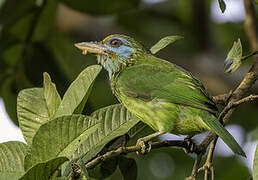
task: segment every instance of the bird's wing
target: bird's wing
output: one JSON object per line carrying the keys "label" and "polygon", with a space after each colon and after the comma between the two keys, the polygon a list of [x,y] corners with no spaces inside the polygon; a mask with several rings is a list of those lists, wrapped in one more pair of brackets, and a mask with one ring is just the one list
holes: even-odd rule
{"label": "bird's wing", "polygon": [[201,109],[206,110],[212,113],[216,113],[217,109],[216,105],[211,98],[200,81],[193,77],[191,74],[171,63],[158,59],[154,61],[147,61],[147,63],[143,63],[134,65],[123,70],[119,76],[118,80],[119,88],[124,94],[140,99],[144,101],[150,101],[154,99],[161,101],[169,102],[186,106],[189,106]]}

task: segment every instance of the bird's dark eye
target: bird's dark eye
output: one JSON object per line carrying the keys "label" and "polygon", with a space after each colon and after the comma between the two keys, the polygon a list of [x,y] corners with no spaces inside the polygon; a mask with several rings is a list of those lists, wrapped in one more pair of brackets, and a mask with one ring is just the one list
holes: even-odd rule
{"label": "bird's dark eye", "polygon": [[114,39],[110,41],[110,45],[113,47],[118,47],[122,45],[122,41],[118,39]]}

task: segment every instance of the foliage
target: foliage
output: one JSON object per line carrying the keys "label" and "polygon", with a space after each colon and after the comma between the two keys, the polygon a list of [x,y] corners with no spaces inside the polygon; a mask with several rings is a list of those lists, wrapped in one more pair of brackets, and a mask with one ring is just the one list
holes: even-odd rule
{"label": "foliage", "polygon": [[242,52],[242,47],[240,39],[239,38],[237,42],[234,42],[233,46],[229,52],[226,59],[224,63],[224,70],[226,73],[230,73],[236,71],[241,64]]}
{"label": "foliage", "polygon": [[255,155],[254,156],[253,171],[253,179],[256,180],[258,179],[258,145],[256,145]]}
{"label": "foliage", "polygon": [[[19,142],[11,142],[0,144],[1,153],[6,156],[5,161],[0,165],[2,166],[0,176],[7,177],[14,177],[11,179],[47,179],[57,177],[61,174],[69,176],[71,172],[69,168],[72,164],[81,162],[86,163],[95,156],[103,149],[105,145],[113,139],[126,133],[139,122],[138,118],[134,117],[126,108],[119,104],[106,107],[98,110],[87,116],[80,114],[85,105],[93,84],[101,69],[99,65],[93,65],[83,70],[70,86],[62,99],[60,97],[53,82],[52,82],[49,74],[45,73],[43,75],[44,81],[43,88],[33,88],[22,90],[18,96],[18,115],[19,123],[25,138],[28,144],[27,146]],[[18,155],[21,163],[11,159]],[[13,153],[17,151],[17,155],[6,153],[7,150]],[[9,165],[8,161],[15,162]],[[134,132],[129,135],[133,137]],[[119,163],[119,166],[126,167]],[[124,177],[128,177],[127,172]],[[67,164],[63,163],[69,161]],[[59,168],[64,164],[61,169]],[[76,111],[78,109],[81,111]]]}
{"label": "foliage", "polygon": [[[103,71],[98,75],[101,68],[96,66],[85,67],[95,63],[94,57],[81,55],[73,46],[75,41],[100,39],[108,33],[119,32],[131,35],[148,45],[170,34],[182,34],[186,40],[178,42],[176,46],[166,48],[159,54],[165,58],[175,57],[175,63],[183,64],[195,73],[203,74],[198,67],[201,62],[199,54],[216,47],[220,55],[225,53],[237,35],[242,41],[243,52],[248,52],[247,38],[242,27],[243,23],[231,23],[217,24],[208,17],[210,1],[203,2],[183,0],[163,1],[159,3],[152,4],[148,1],[132,0],[98,0],[94,1],[86,0],[71,1],[67,0],[25,0],[21,1],[11,0],[2,0],[0,6],[0,96],[4,101],[6,109],[13,122],[20,126],[27,145],[19,142],[9,142],[0,144],[0,179],[28,179],[47,178],[67,179],[73,165],[81,166],[80,162],[85,163],[92,158],[124,143],[118,136],[127,133],[130,137],[128,144],[133,145],[138,138],[152,131],[147,126],[140,123],[120,104],[111,106],[108,105],[117,103],[108,85],[106,75]],[[105,177],[109,179],[118,179],[122,177],[135,180],[136,170],[138,179],[182,179],[191,173],[184,170],[192,167],[192,159],[177,149],[163,148],[159,151],[155,151],[145,156],[130,156],[112,159],[113,166],[109,168],[110,162],[103,162],[93,169],[87,171],[97,177]],[[220,179],[246,177],[250,174],[240,161],[235,158],[215,158],[216,176]],[[257,127],[257,122],[251,120],[257,117],[257,104],[253,103],[252,105],[242,107],[233,114],[234,123],[237,123],[244,127],[247,133]],[[72,31],[68,31],[63,27],[58,25],[61,11],[64,5],[84,18],[84,24],[77,24],[77,29],[73,27]],[[204,78],[207,84],[211,84],[210,89],[215,93],[227,92],[237,79],[229,80],[213,74],[216,81]],[[63,16],[67,23],[72,23],[75,19],[70,20],[71,16],[64,13]],[[224,0],[218,0],[222,13],[226,8]],[[157,169],[153,172],[153,158],[160,157],[155,162]],[[155,53],[169,44],[162,42]],[[172,167],[167,172],[172,173],[165,177],[166,167]],[[239,64],[235,57],[229,68],[234,64]],[[250,121],[243,121],[246,117],[246,113],[248,113]],[[215,65],[209,68],[212,72],[217,69]],[[43,88],[41,84],[43,72],[44,73]],[[165,153],[167,158],[160,161]],[[217,63],[222,64],[219,57]],[[91,126],[85,122],[92,122]],[[43,143],[45,148],[40,148]],[[105,135],[101,134],[104,129]],[[123,160],[129,162],[124,164]],[[257,137],[256,133],[253,137]]]}
{"label": "foliage", "polygon": [[224,13],[226,9],[226,5],[224,1],[225,0],[218,0],[220,8],[222,12],[223,13]]}
{"label": "foliage", "polygon": [[156,54],[156,53],[170,44],[173,43],[178,40],[184,38],[181,36],[169,36],[162,38],[162,39],[155,44],[155,45],[150,48],[150,50],[152,54]]}

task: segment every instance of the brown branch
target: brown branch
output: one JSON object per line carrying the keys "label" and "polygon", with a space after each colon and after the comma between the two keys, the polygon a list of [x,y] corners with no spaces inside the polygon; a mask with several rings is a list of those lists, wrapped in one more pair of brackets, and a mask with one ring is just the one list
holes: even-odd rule
{"label": "brown branch", "polygon": [[[136,146],[124,147],[119,147],[118,149],[110,151],[102,155],[98,156],[86,164],[86,168],[88,169],[92,169],[93,168],[100,163],[107,159],[118,156],[123,154],[124,155],[129,153],[134,152],[140,151],[142,147],[139,145],[134,145]],[[164,147],[172,147],[170,146],[185,148],[189,148],[189,146],[186,141],[182,141],[176,140],[171,141],[165,140],[166,141],[150,142],[151,148],[154,149]],[[193,152],[197,154],[198,154],[202,151],[199,150],[201,149],[195,148],[191,151]]]}
{"label": "brown branch", "polygon": [[258,99],[258,95],[249,95],[249,96],[242,99],[238,101],[228,103],[228,104],[223,110],[220,114],[219,118],[217,119],[222,120],[228,112],[229,111],[233,108],[235,108],[243,103],[252,101],[256,99]]}
{"label": "brown branch", "polygon": [[210,147],[209,150],[205,164],[200,168],[198,170],[198,174],[200,171],[204,171],[205,175],[204,173],[204,180],[208,180],[209,174],[210,172],[211,174],[211,180],[214,180],[215,179],[215,175],[214,168],[212,164],[212,160],[215,148],[218,138],[218,136],[216,136],[216,137],[212,142]]}
{"label": "brown branch", "polygon": [[231,91],[228,93],[215,96],[213,96],[213,100],[217,103],[216,104],[228,105],[227,104],[229,100],[232,96],[232,91]]}
{"label": "brown branch", "polygon": [[257,28],[257,20],[255,16],[255,9],[252,0],[244,0],[244,4],[246,13],[245,24],[245,30],[250,42],[251,46],[254,51],[257,50],[258,50],[258,46],[257,41],[258,43]]}

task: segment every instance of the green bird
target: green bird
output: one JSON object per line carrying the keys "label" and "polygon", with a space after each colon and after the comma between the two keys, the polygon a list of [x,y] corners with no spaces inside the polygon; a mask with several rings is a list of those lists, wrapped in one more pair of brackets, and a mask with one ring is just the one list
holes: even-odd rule
{"label": "green bird", "polygon": [[174,64],[154,56],[139,43],[132,38],[124,35],[115,34],[107,37],[102,42],[84,42],[75,44],[76,47],[82,50],[83,54],[92,53],[97,56],[97,61],[108,71],[112,92],[124,106],[141,120],[152,128],[156,133],[143,138],[145,142],[157,136],[168,132],[178,135],[187,135],[191,137],[198,133],[208,130],[215,132],[231,149],[235,153],[244,156],[246,156],[243,150],[230,133],[222,126],[218,120],[218,110],[216,104],[204,87],[202,83],[189,72]]}

